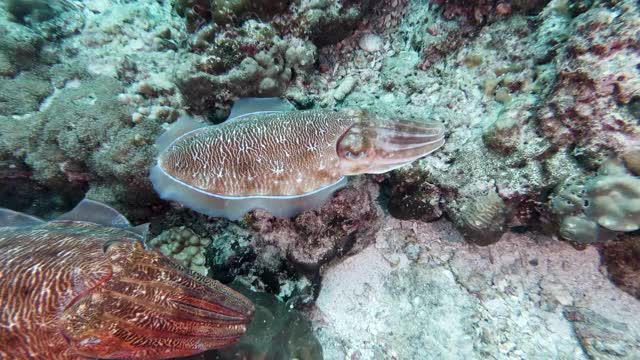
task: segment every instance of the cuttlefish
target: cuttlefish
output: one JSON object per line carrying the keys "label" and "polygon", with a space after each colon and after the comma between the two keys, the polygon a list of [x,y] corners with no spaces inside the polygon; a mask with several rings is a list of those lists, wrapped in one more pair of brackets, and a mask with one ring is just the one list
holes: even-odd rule
{"label": "cuttlefish", "polygon": [[384,173],[408,164],[440,148],[444,143],[444,128],[440,123],[393,119],[377,115],[361,109],[294,111],[291,105],[279,99],[269,98],[257,99],[252,98],[239,100],[232,109],[229,119],[220,125],[208,126],[189,117],[182,117],[155,142],[159,152],[156,165],[151,169],[151,182],[161,198],[175,201],[209,216],[237,219],[252,209],[262,208],[276,216],[291,217],[308,209],[319,207],[337,190],[344,186],[348,175]]}
{"label": "cuttlefish", "polygon": [[156,251],[144,249],[142,229],[130,226],[126,218],[110,207],[90,200],[84,200],[70,212],[51,222],[46,222],[31,216],[4,209],[0,210],[0,353],[0,359],[28,359],[69,360],[93,358],[110,359],[163,359],[194,354],[235,343],[244,333],[255,309],[248,299],[218,282],[187,270]]}

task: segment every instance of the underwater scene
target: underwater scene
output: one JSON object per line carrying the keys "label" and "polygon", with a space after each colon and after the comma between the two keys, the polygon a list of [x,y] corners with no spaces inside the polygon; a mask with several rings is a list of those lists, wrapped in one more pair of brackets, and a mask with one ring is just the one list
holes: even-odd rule
{"label": "underwater scene", "polygon": [[0,360],[165,359],[225,360],[640,359],[640,1],[625,0],[0,0]]}

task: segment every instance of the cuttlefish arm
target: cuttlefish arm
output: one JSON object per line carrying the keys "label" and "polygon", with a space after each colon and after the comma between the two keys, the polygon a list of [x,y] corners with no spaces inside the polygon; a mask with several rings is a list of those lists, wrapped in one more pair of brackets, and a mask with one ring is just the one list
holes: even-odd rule
{"label": "cuttlefish arm", "polygon": [[350,110],[357,121],[351,126],[336,140],[336,155],[340,160],[340,168],[343,175],[372,174],[384,173],[406,165],[435,151],[444,145],[445,139],[445,130],[443,124],[432,122],[425,122],[379,117],[360,110]]}

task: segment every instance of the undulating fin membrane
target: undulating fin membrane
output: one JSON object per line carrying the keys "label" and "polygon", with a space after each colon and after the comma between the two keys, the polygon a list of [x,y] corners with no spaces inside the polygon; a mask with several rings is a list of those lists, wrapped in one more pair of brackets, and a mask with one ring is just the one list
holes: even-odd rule
{"label": "undulating fin membrane", "polygon": [[149,230],[150,225],[149,223],[146,223],[126,229],[138,235],[144,240],[146,240]]}
{"label": "undulating fin membrane", "polygon": [[0,227],[12,227],[35,226],[44,223],[44,221],[36,217],[26,214],[3,208],[0,208]]}
{"label": "undulating fin membrane", "polygon": [[243,197],[225,196],[206,192],[176,180],[169,176],[157,165],[152,168],[150,176],[151,182],[161,198],[167,200],[176,201],[196,211],[212,217],[224,217],[230,220],[238,220],[251,209],[263,209],[278,217],[292,217],[307,210],[320,207],[330,198],[333,193],[346,185],[347,181],[344,177],[332,184],[306,194],[290,196],[251,196]]}
{"label": "undulating fin membrane", "polygon": [[262,113],[283,112],[295,110],[294,106],[286,100],[279,98],[274,97],[270,98],[242,98],[236,101],[231,109],[231,113],[227,121],[244,117],[253,114]]}
{"label": "undulating fin membrane", "polygon": [[60,216],[55,220],[63,220],[87,222],[108,226],[125,228],[126,227],[130,227],[130,224],[126,217],[112,207],[96,201],[87,199],[84,199],[70,211]]}
{"label": "undulating fin membrane", "polygon": [[182,116],[177,120],[160,136],[158,138],[155,143],[158,153],[162,151],[168,147],[174,140],[183,135],[189,132],[199,128],[207,126],[207,124],[203,122],[197,120],[197,118],[184,115],[186,116]]}

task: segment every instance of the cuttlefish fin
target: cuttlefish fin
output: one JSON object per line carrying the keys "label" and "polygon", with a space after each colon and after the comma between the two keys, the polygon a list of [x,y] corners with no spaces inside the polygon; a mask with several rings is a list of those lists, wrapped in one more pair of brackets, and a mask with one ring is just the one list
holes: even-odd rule
{"label": "cuttlefish fin", "polygon": [[275,97],[269,98],[242,98],[236,101],[231,109],[231,113],[227,121],[238,119],[250,115],[255,114],[266,113],[283,112],[295,110],[292,104],[287,101],[287,100]]}
{"label": "cuttlefish fin", "polygon": [[129,230],[139,235],[140,236],[144,239],[146,239],[149,231],[150,224],[149,223],[146,223],[132,227],[127,230]]}
{"label": "cuttlefish fin", "polygon": [[72,221],[89,222],[105,226],[126,228],[131,226],[127,218],[115,209],[105,204],[85,198],[70,211],[56,218],[57,221],[62,220]]}
{"label": "cuttlefish fin", "polygon": [[13,227],[34,226],[39,225],[44,223],[44,221],[36,217],[30,215],[4,208],[0,208],[0,227]]}
{"label": "cuttlefish fin", "polygon": [[161,136],[159,136],[155,143],[157,152],[160,153],[170,145],[174,140],[187,133],[197,129],[208,125],[199,118],[186,115],[182,116],[171,125],[169,127]]}

